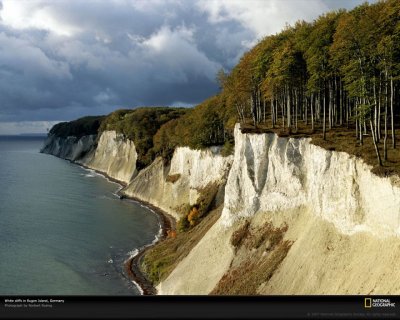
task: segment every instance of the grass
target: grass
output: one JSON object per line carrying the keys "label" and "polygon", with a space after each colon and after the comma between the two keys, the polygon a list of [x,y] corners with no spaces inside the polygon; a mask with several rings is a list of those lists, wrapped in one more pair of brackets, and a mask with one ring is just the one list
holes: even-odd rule
{"label": "grass", "polygon": [[154,285],[167,278],[168,276],[173,270],[189,253],[218,219],[222,211],[222,205],[220,207],[212,211],[197,225],[188,231],[177,234],[175,238],[169,238],[157,244],[146,252],[142,260],[141,270]]}

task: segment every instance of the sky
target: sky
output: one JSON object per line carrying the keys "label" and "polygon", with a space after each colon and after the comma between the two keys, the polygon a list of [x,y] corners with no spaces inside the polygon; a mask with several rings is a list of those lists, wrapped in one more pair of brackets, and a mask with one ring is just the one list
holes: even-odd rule
{"label": "sky", "polygon": [[238,62],[242,54],[267,35],[277,33],[287,24],[293,24],[298,20],[311,21],[326,11],[341,8],[351,9],[365,1],[361,0],[84,0],[0,0],[0,134],[42,133],[59,121],[67,121],[88,115],[107,114],[119,108],[133,108],[139,106],[193,106],[219,91],[215,74],[222,68],[227,72]]}

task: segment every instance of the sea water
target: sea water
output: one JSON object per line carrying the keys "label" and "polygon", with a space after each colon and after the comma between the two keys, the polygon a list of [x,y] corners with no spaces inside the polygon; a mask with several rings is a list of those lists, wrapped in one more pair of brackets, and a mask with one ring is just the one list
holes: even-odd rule
{"label": "sea water", "polygon": [[159,219],[154,213],[137,203],[127,200],[120,200],[115,194],[119,186],[96,173],[64,160],[48,155],[39,153],[44,137],[0,137],[0,295],[136,295],[140,293],[135,285],[125,276],[123,263],[134,250],[152,242],[159,230]]}

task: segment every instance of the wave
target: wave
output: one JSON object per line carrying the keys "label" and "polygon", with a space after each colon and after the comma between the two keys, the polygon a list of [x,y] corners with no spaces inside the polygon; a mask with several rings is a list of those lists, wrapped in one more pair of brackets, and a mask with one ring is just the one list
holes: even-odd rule
{"label": "wave", "polygon": [[98,176],[103,176],[103,175],[99,173],[92,169],[84,168],[82,168],[86,171],[88,171],[88,173],[83,173],[81,174],[82,176],[90,178]]}
{"label": "wave", "polygon": [[144,295],[144,292],[140,285],[135,281],[133,279],[132,282],[136,287],[138,290],[140,294],[140,295]]}
{"label": "wave", "polygon": [[118,183],[119,187],[115,192],[111,193],[116,197],[120,199],[120,195],[119,193],[123,188],[123,186],[122,186],[119,184]]}
{"label": "wave", "polygon": [[127,255],[128,255],[128,259],[126,261],[133,258],[139,253],[140,249],[135,249],[133,250],[128,252]]}
{"label": "wave", "polygon": [[156,244],[161,238],[163,233],[163,229],[161,224],[159,221],[159,230],[157,234],[156,234],[154,239],[151,244],[152,245]]}
{"label": "wave", "polygon": [[88,174],[83,175],[86,177],[90,177],[91,178],[92,177],[96,177],[96,175],[90,173]]}
{"label": "wave", "polygon": [[97,172],[96,170],[81,166],[82,169],[89,172],[89,173],[86,174],[82,174],[83,176],[88,177],[93,177],[97,176],[101,177],[105,179],[109,182],[115,184],[117,184],[119,187],[118,191],[119,191],[123,188],[120,183],[113,180],[109,179],[109,177],[107,177],[107,175],[100,172]]}

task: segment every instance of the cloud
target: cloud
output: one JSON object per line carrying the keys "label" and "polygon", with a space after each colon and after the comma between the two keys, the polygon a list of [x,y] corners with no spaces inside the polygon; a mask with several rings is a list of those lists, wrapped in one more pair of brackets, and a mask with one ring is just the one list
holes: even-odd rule
{"label": "cloud", "polygon": [[[119,107],[132,107],[140,105],[195,105],[218,91],[215,75],[220,68],[230,69],[237,63],[241,55],[258,39],[267,34],[278,32],[286,23],[292,23],[298,19],[312,19],[335,5],[336,1],[326,0],[249,0],[245,1],[231,0],[198,0],[194,3],[183,0],[163,1],[159,0],[145,1],[117,0],[108,1],[46,0],[3,0],[0,4],[0,128],[6,122],[68,120],[90,114],[106,114]],[[346,5],[359,4],[360,0],[346,1]]]}
{"label": "cloud", "polygon": [[318,0],[274,0],[264,1],[250,0],[246,1],[234,0],[202,0],[197,3],[200,10],[207,12],[209,22],[214,24],[234,20],[238,22],[245,28],[247,28],[254,32],[257,38],[259,39],[266,35],[277,33],[287,24],[292,24],[299,20],[311,20],[315,18],[323,12],[329,9],[327,5],[322,1]]}
{"label": "cloud", "polygon": [[[187,83],[191,76],[208,79],[214,82],[215,74],[221,66],[217,63],[210,60],[204,53],[199,51],[193,38],[194,29],[187,28],[183,25],[178,27],[174,30],[167,26],[164,26],[153,34],[147,39],[141,43],[140,48],[142,50],[137,50],[131,53],[132,56],[139,59],[142,58],[150,68],[151,73],[149,74],[153,80],[169,83],[172,79],[174,83]],[[159,72],[156,70],[162,70],[163,72]]]}
{"label": "cloud", "polygon": [[27,29],[36,28],[34,29],[47,30],[53,32],[59,35],[71,36],[80,29],[76,26],[70,25],[60,22],[60,12],[58,11],[52,6],[44,1],[37,1],[19,0],[21,1],[4,0],[2,7],[3,12],[2,17],[3,22],[13,28],[22,30]]}

